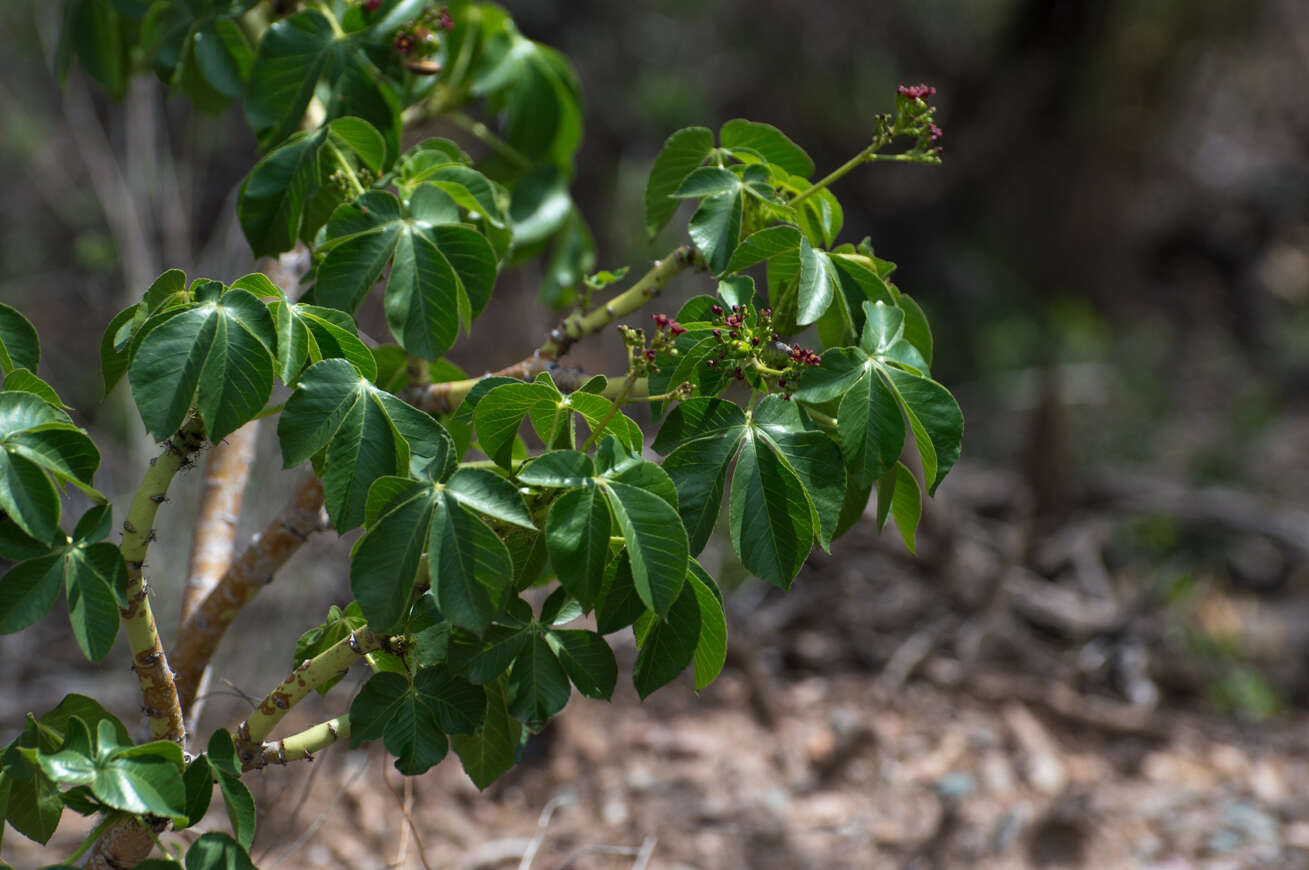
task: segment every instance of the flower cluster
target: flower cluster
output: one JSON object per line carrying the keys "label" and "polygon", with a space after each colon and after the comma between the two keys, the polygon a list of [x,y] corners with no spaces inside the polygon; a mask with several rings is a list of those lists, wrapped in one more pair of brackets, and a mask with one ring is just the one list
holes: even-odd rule
{"label": "flower cluster", "polygon": [[925,84],[898,86],[897,110],[894,120],[888,115],[878,116],[884,131],[889,137],[902,136],[912,136],[916,141],[910,153],[928,162],[938,162],[942,147],[938,144],[944,133],[934,120],[936,108],[927,104],[926,100],[936,94],[936,88]]}
{"label": "flower cluster", "polygon": [[728,309],[715,304],[710,309],[715,325],[710,334],[720,346],[716,356],[705,361],[706,368],[728,373],[740,382],[749,379],[753,386],[781,392],[786,399],[797,384],[803,368],[821,363],[821,357],[813,351],[796,344],[789,348],[780,342],[781,336],[773,327],[773,311],[769,308],[760,309],[755,316],[747,306],[735,305]]}
{"label": "flower cluster", "polygon": [[[393,49],[407,59],[426,59],[436,55],[441,42],[435,31],[442,30],[448,31],[454,29],[454,21],[447,7],[429,7],[422,14],[406,24],[397,32],[393,40]],[[366,0],[364,7],[370,11],[374,10],[381,4],[372,0]]]}
{"label": "flower cluster", "polygon": [[628,350],[629,360],[629,371],[637,377],[643,377],[660,370],[655,360],[661,352],[673,356],[678,356],[679,352],[675,346],[676,338],[688,331],[680,323],[664,314],[656,314],[651,317],[655,322],[655,329],[653,337],[647,346],[645,332],[641,327],[631,328],[625,325],[619,325],[618,329]]}

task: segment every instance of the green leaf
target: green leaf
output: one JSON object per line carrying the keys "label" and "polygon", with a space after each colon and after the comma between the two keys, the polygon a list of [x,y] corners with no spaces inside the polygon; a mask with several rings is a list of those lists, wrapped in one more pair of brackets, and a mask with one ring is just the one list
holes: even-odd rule
{"label": "green leaf", "polygon": [[354,318],[336,309],[304,304],[292,304],[278,301],[272,307],[278,334],[278,374],[285,383],[292,384],[306,363],[312,364],[326,358],[343,358],[351,362],[363,376],[372,381],[377,378],[377,366],[374,356],[358,337]]}
{"label": "green leaf", "polygon": [[744,439],[732,480],[729,517],[733,545],[744,566],[759,577],[784,589],[788,588],[809,553],[815,532],[803,484],[778,454],[766,446],[760,449],[760,437],[751,431]]}
{"label": "green leaf", "polygon": [[23,630],[40,620],[53,606],[58,596],[63,575],[63,558],[57,554],[26,561],[13,567],[0,579],[0,634],[8,634]]}
{"label": "green leaf", "polygon": [[615,687],[617,678],[617,663],[611,648],[600,635],[592,631],[554,629],[546,634],[547,641],[572,682],[585,697],[609,699]]}
{"label": "green leaf", "polygon": [[882,478],[878,487],[878,506],[879,526],[888,512],[894,519],[907,549],[912,553],[916,552],[915,533],[922,511],[921,495],[918,482],[908,468],[902,463],[897,462],[894,468],[889,470]]}
{"label": "green leaf", "polygon": [[324,503],[337,529],[343,532],[360,524],[364,519],[368,488],[378,477],[406,472],[410,464],[410,450],[390,412],[396,399],[374,387],[349,361],[329,358],[306,369],[278,421],[278,432],[285,467],[290,468],[326,449],[324,476]]}
{"label": "green leaf", "polygon": [[801,234],[796,227],[789,225],[780,225],[760,230],[743,239],[733,252],[725,270],[729,273],[737,272],[778,255],[795,252],[800,248]]}
{"label": "green leaf", "polygon": [[417,775],[425,772],[443,759],[448,750],[447,733],[472,734],[482,724],[486,710],[486,696],[483,690],[438,668],[420,669],[412,684],[404,675],[386,672],[374,674],[358,693],[350,708],[351,730],[350,745],[356,747],[368,740],[382,738],[387,751],[397,757],[395,768],[406,775]]}
{"label": "green leaf", "polygon": [[439,609],[455,624],[480,634],[486,631],[508,593],[513,574],[513,565],[505,545],[490,527],[459,505],[451,495],[445,494],[436,502],[428,543],[429,570]]}
{"label": "green leaf", "polygon": [[687,581],[664,619],[646,616],[647,623],[633,671],[634,684],[642,700],[678,676],[693,660],[697,648],[701,626],[701,616],[694,584]]}
{"label": "green leaf", "polygon": [[934,493],[960,454],[963,431],[963,417],[957,403],[946,388],[934,381],[890,367],[881,368],[909,422],[922,463],[929,496]]}
{"label": "green leaf", "polygon": [[187,850],[185,865],[186,870],[257,870],[244,847],[226,834],[212,832],[201,835]]}
{"label": "green leaf", "polygon": [[31,776],[16,779],[7,773],[0,774],[10,785],[6,820],[21,834],[41,844],[47,844],[59,824],[64,806],[59,789],[40,769],[31,771]]}
{"label": "green leaf", "polygon": [[546,542],[551,563],[564,588],[580,602],[584,610],[590,610],[600,592],[608,559],[611,530],[610,509],[595,486],[588,486],[563,493],[551,505],[546,522]]}
{"label": "green leaf", "polygon": [[535,530],[535,526],[521,496],[515,487],[502,477],[488,470],[464,467],[457,470],[446,482],[444,491],[466,508],[496,519],[527,529]]}
{"label": "green leaf", "polygon": [[126,340],[122,346],[116,346],[115,341],[121,331],[131,326],[139,306],[133,305],[120,312],[112,318],[103,335],[100,347],[101,370],[105,396],[109,394],[127,370],[130,358]]}
{"label": "green leaf", "polygon": [[680,513],[688,535],[690,553],[697,554],[704,548],[712,532],[719,513],[726,474],[744,436],[746,420],[744,413],[733,402],[717,399],[694,398],[679,404],[670,412],[653,444],[654,451],[668,454],[662,466],[676,485]]}
{"label": "green leaf", "polygon": [[704,199],[690,221],[689,232],[696,247],[704,257],[712,274],[719,275],[727,269],[732,254],[739,242],[741,232],[743,209],[743,194],[739,192],[722,194]]}
{"label": "green leaf", "polygon": [[248,850],[252,845],[257,819],[255,801],[249,789],[240,779],[239,774],[220,768],[216,770],[217,780],[231,825],[237,840],[244,849]]}
{"label": "green leaf", "polygon": [[700,628],[693,658],[694,670],[694,687],[697,692],[701,691],[717,677],[725,663],[727,647],[727,626],[721,593],[713,580],[695,560],[690,561],[687,582],[694,592],[699,609]]}
{"label": "green leaf", "polygon": [[734,119],[725,123],[720,130],[720,144],[726,148],[748,148],[758,152],[770,163],[783,169],[790,174],[807,178],[814,172],[814,164],[805,151],[772,125],[740,119]]}
{"label": "green leaf", "polygon": [[456,735],[452,737],[453,748],[459,756],[464,769],[478,789],[484,789],[515,764],[523,727],[508,711],[504,680],[497,680],[484,686],[487,700],[486,715],[481,729],[473,736]]}
{"label": "green leaf", "polygon": [[15,369],[27,369],[33,372],[37,370],[40,357],[39,339],[35,327],[16,309],[0,302],[0,368],[6,377]]}
{"label": "green leaf", "polygon": [[667,613],[683,584],[687,569],[688,555],[687,535],[676,509],[658,495],[632,485],[612,480],[604,480],[601,485],[627,545],[636,588],[646,606],[661,616]]}
{"label": "green leaf", "polygon": [[566,58],[556,51],[519,35],[513,28],[512,22],[506,22],[505,47],[497,62],[482,72],[474,82],[472,93],[476,96],[488,96],[496,107],[504,110],[502,136],[511,146],[534,161],[548,161],[559,166],[569,166],[582,136],[582,113],[576,74]]}
{"label": "green leaf", "polygon": [[534,732],[540,731],[549,719],[567,704],[571,691],[568,677],[545,639],[540,634],[531,634],[523,649],[514,660],[509,673],[507,688],[507,700],[509,712]]}
{"label": "green leaf", "polygon": [[215,301],[196,304],[160,323],[145,336],[129,368],[129,377],[133,395],[148,430],[160,441],[172,435],[181,425],[193,404],[200,411],[208,438],[216,443],[262,411],[271,393],[274,370],[273,351],[276,345],[276,330],[266,307],[247,290],[231,290]]}
{"label": "green leaf", "polygon": [[801,237],[799,246],[800,258],[800,275],[798,289],[796,323],[802,326],[815,322],[829,307],[838,281],[834,268],[826,252],[814,249],[806,238]]}
{"label": "green leaf", "polygon": [[690,173],[672,195],[675,198],[698,198],[739,192],[742,185],[741,178],[731,171],[720,167],[703,167]]}
{"label": "green leaf", "polygon": [[183,782],[186,793],[185,811],[189,822],[188,826],[193,826],[200,822],[210,807],[214,783],[214,773],[205,755],[198,755],[188,766],[183,776]]}
{"label": "green leaf", "polygon": [[315,297],[319,303],[353,313],[389,263],[390,273],[385,292],[385,309],[392,334],[409,353],[434,361],[453,345],[462,319],[466,322],[486,304],[496,277],[497,258],[488,241],[473,229],[459,225],[459,208],[449,194],[433,184],[423,184],[416,190],[405,207],[392,194],[372,191],[337,209],[328,224],[324,258],[318,270]]}
{"label": "green leaf", "polygon": [[291,249],[302,235],[306,207],[318,192],[321,181],[319,153],[327,132],[320,129],[317,133],[300,135],[291,139],[258,162],[243,182],[238,195],[237,214],[242,230],[256,257],[272,256]]}
{"label": "green leaf", "polygon": [[701,127],[690,127],[675,132],[666,140],[654,162],[644,195],[646,229],[651,240],[663,229],[676,210],[678,203],[672,196],[686,177],[707,160],[713,150],[713,134],[709,129]]}
{"label": "green leaf", "polygon": [[632,576],[628,553],[624,550],[617,558],[611,561],[605,576],[605,581],[596,608],[597,630],[602,634],[609,634],[631,625],[645,612],[645,606],[637,592]]}
{"label": "green leaf", "polygon": [[481,449],[498,464],[506,469],[510,467],[513,440],[525,416],[532,413],[553,412],[562,398],[556,389],[545,384],[515,382],[496,386],[484,395],[474,408],[473,417]]}
{"label": "green leaf", "polygon": [[557,488],[571,488],[583,486],[594,476],[595,471],[593,461],[583,453],[573,450],[558,450],[541,454],[525,464],[518,471],[516,476],[519,481],[530,486]]}
{"label": "green leaf", "polygon": [[65,75],[73,53],[79,59],[89,75],[104,87],[115,100],[123,97],[129,72],[129,35],[133,28],[122,17],[111,0],[70,0],[65,4],[63,26],[57,51],[57,68],[61,77]]}
{"label": "green leaf", "polygon": [[387,630],[400,619],[408,602],[424,547],[427,541],[432,516],[438,497],[430,486],[394,477],[381,477],[373,483],[369,496],[370,507],[381,501],[385,506],[369,512],[369,529],[355,544],[351,552],[350,580],[351,590],[368,622],[378,630]]}
{"label": "green leaf", "polygon": [[813,525],[817,532],[820,545],[827,549],[836,531],[845,497],[846,477],[840,450],[827,434],[819,430],[801,412],[793,402],[786,402],[775,396],[768,396],[761,401],[753,413],[754,430],[785,462],[801,481],[810,506]]}
{"label": "green leaf", "polygon": [[888,388],[876,369],[865,366],[864,374],[841,400],[838,412],[838,427],[842,451],[847,467],[858,483],[868,485],[877,480],[898,458],[903,448],[904,438],[904,423],[894,395]]}
{"label": "green leaf", "polygon": [[514,248],[521,250],[543,242],[564,227],[573,213],[573,204],[568,191],[569,178],[558,166],[540,165],[527,170],[516,181],[513,187],[509,213],[512,225]]}
{"label": "green leaf", "polygon": [[3,378],[3,390],[25,392],[32,393],[48,403],[62,409],[68,408],[51,386],[27,369],[20,368],[13,371]]}
{"label": "green leaf", "polygon": [[376,128],[365,119],[351,116],[343,116],[328,123],[329,136],[334,143],[347,148],[356,155],[365,166],[374,173],[379,173],[383,170],[386,160],[386,141]]}
{"label": "green leaf", "polygon": [[119,631],[119,606],[126,603],[123,598],[128,581],[127,570],[118,547],[105,541],[84,546],[70,547],[64,559],[64,581],[70,620],[75,638],[84,655],[91,661],[101,661],[113,647]]}
{"label": "green leaf", "polygon": [[320,77],[338,52],[338,39],[328,19],[316,10],[306,10],[273,23],[262,36],[248,88],[246,116],[265,148],[279,143],[297,129]]}

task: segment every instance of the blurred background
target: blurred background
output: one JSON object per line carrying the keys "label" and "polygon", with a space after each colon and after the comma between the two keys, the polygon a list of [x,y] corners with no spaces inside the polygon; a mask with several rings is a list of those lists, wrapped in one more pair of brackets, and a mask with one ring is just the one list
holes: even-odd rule
{"label": "blurred background", "polygon": [[[865,520],[832,556],[816,555],[786,597],[742,579],[731,597],[732,651],[724,677],[697,699],[679,682],[640,707],[628,688],[610,706],[578,701],[534,743],[533,760],[479,797],[450,761],[414,786],[427,855],[461,867],[512,866],[537,830],[546,838],[536,866],[623,867],[653,838],[652,867],[1309,866],[1309,802],[1295,787],[1309,771],[1309,147],[1309,6],[1295,0],[953,0],[507,3],[524,34],[563,50],[578,67],[588,118],[573,191],[596,236],[600,268],[637,265],[676,245],[679,223],[646,245],[640,207],[650,162],[673,129],[743,117],[777,125],[805,147],[823,173],[860,149],[899,84],[934,84],[945,150],[942,168],[871,165],[839,183],[847,242],[867,237],[927,311],[938,342],[935,376],[957,393],[967,420],[963,460],[926,509],[917,559]],[[206,117],[144,77],[114,106],[75,72],[62,90],[48,71],[58,15],[54,5],[13,1],[0,8],[0,144],[7,169],[0,220],[0,300],[24,310],[43,337],[43,371],[106,451],[100,489],[118,496],[130,490],[152,449],[121,388],[105,400],[96,356],[103,325],[168,266],[229,281],[254,267],[233,218],[234,190],[257,153],[240,111]],[[380,850],[399,848],[406,866],[420,866],[372,754],[337,752],[312,768],[260,776],[265,797],[330,790],[315,836],[297,841],[317,811],[270,806],[259,844],[287,866],[369,866]],[[297,633],[348,596],[341,541],[316,541],[248,616],[259,643],[226,644],[207,718],[222,726],[283,673]],[[131,717],[135,688],[116,654],[103,671],[82,662],[57,614],[32,632],[0,639],[0,739],[66,691],[93,688]],[[506,274],[498,291],[493,342],[460,344],[451,356],[474,373],[522,358],[554,319],[536,305],[532,267]],[[242,532],[258,530],[291,489],[266,430]],[[160,531],[156,607],[176,609],[169,584],[184,574],[190,534],[180,509]],[[617,345],[594,342],[573,354],[590,371],[617,366]],[[740,575],[718,542],[720,574]],[[631,846],[631,854],[603,855],[600,844]],[[705,292],[689,278],[669,293]],[[460,136],[437,125],[412,134]]]}

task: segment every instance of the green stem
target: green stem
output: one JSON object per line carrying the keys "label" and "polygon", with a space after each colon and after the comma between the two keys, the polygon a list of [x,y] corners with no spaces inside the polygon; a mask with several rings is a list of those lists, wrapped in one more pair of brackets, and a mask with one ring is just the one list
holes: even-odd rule
{"label": "green stem", "polygon": [[92,830],[72,854],[63,863],[71,865],[75,863],[100,837],[109,826],[118,820],[121,816],[115,812],[107,815]]}
{"label": "green stem", "polygon": [[587,440],[581,448],[581,453],[586,453],[599,439],[604,432],[609,423],[619,412],[622,404],[638,379],[636,373],[632,372],[624,379],[622,387],[617,396],[613,399],[613,403],[599,422],[594,426],[590,435]]}
{"label": "green stem", "polygon": [[350,721],[348,715],[341,715],[280,740],[263,744],[254,758],[243,765],[243,770],[260,769],[272,763],[284,764],[300,760],[312,760],[313,754],[341,740],[349,738],[350,732]]}
{"label": "green stem", "polygon": [[167,739],[185,745],[185,725],[175,681],[159,637],[143,572],[149,544],[155,539],[154,522],[159,507],[165,501],[171,481],[182,468],[189,466],[192,457],[204,443],[203,425],[199,417],[194,417],[166,441],[163,453],[154,459],[134,497],[123,525],[123,538],[120,548],[127,567],[128,579],[125,597],[129,604],[119,611],[133,657],[133,667],[140,683],[145,710],[154,739]]}
{"label": "green stem", "polygon": [[872,159],[874,154],[889,143],[889,138],[883,135],[879,135],[867,146],[845,163],[811,186],[797,195],[788,203],[791,207],[795,207],[832,184],[862,164]]}
{"label": "green stem", "polygon": [[525,155],[506,142],[497,135],[485,124],[461,111],[452,111],[445,115],[451,122],[468,132],[519,169],[525,169],[531,166],[532,161]]}
{"label": "green stem", "polygon": [[[567,352],[575,342],[604,328],[619,318],[640,308],[651,301],[672,277],[689,267],[703,267],[703,258],[688,245],[677,248],[660,260],[630,288],[603,305],[586,312],[574,312],[552,331],[546,342],[527,358],[494,373],[495,375],[530,380]],[[479,377],[433,384],[405,392],[406,401],[429,413],[438,414],[452,412],[483,378]],[[605,397],[613,398],[607,389]]]}
{"label": "green stem", "polygon": [[259,420],[280,413],[285,407],[285,402],[268,405],[254,416],[251,420]]}
{"label": "green stem", "polygon": [[366,628],[352,633],[314,658],[306,660],[280,683],[238,727],[234,735],[234,741],[243,764],[249,763],[257,756],[264,740],[291,709],[317,687],[341,673],[371,652],[382,648],[393,649],[403,639],[377,635]]}
{"label": "green stem", "polygon": [[838,426],[838,419],[818,411],[806,405],[804,409],[809,416],[818,422],[834,428]]}

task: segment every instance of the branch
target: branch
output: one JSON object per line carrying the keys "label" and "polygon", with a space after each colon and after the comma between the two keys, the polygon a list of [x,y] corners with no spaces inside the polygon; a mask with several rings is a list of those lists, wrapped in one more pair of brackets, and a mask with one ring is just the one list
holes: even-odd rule
{"label": "branch", "polygon": [[349,669],[352,665],[369,653],[381,649],[396,651],[402,642],[402,638],[392,638],[363,629],[352,633],[314,658],[306,660],[280,683],[236,729],[233,739],[243,766],[252,763],[263,751],[263,741],[289,711],[315,688]]}
{"label": "branch", "polygon": [[292,761],[305,760],[312,761],[314,753],[350,736],[350,721],[348,715],[341,715],[280,740],[263,743],[251,759],[243,762],[243,771],[261,769],[273,763],[284,765]]}
{"label": "branch", "polygon": [[229,568],[218,583],[180,627],[174,656],[178,692],[184,704],[189,705],[194,700],[201,677],[225,632],[242,608],[273,580],[276,573],[302,545],[309,535],[320,528],[320,514],[323,503],[322,481],[310,475],[302,481],[291,500]]}
{"label": "branch", "polygon": [[168,487],[178,471],[190,465],[193,455],[204,445],[203,424],[196,416],[166,441],[164,452],[153,460],[136,493],[123,526],[124,533],[121,550],[128,572],[127,598],[130,603],[120,613],[133,656],[134,668],[141,686],[145,712],[150,722],[153,737],[185,744],[185,728],[176,685],[158,634],[148,595],[149,589],[143,575],[144,561],[149,545],[154,539],[154,520],[159,507],[166,499]]}
{"label": "branch", "polygon": [[258,427],[257,421],[252,421],[231,434],[211,451],[207,462],[201,506],[193,539],[189,570],[183,595],[181,618],[186,621],[223,577],[232,562],[236,532],[245,490],[254,456]]}
{"label": "branch", "polygon": [[[704,260],[691,247],[683,245],[668,254],[630,288],[603,305],[586,312],[577,311],[567,317],[552,331],[544,344],[525,359],[491,374],[528,380],[545,371],[551,371],[558,385],[567,388],[559,375],[568,371],[554,365],[578,340],[598,332],[619,318],[640,308],[654,298],[672,277],[689,267],[704,268]],[[482,377],[425,385],[407,390],[402,396],[409,403],[431,414],[447,413],[455,409]],[[586,380],[582,377],[577,386]]]}

